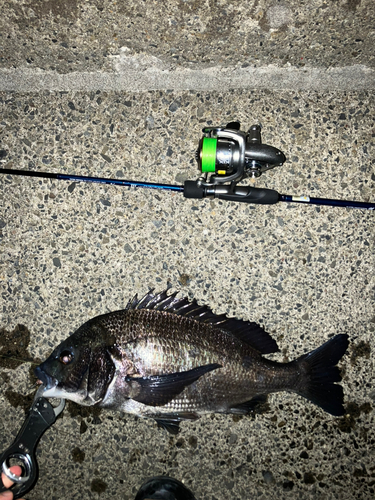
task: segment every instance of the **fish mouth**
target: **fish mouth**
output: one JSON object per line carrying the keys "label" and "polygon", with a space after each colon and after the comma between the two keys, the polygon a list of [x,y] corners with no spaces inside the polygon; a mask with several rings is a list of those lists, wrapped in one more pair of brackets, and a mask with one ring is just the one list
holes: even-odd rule
{"label": "fish mouth", "polygon": [[55,387],[57,384],[57,380],[49,375],[45,372],[38,366],[34,371],[35,376],[38,378],[37,383],[38,384],[43,384],[45,387],[45,391]]}

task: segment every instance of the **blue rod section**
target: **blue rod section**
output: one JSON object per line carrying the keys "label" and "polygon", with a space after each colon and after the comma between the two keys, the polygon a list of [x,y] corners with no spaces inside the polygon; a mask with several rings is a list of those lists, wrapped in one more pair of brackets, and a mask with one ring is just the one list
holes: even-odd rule
{"label": "blue rod section", "polygon": [[363,202],[344,200],[327,199],[323,198],[317,198],[306,196],[279,195],[279,201],[286,202],[305,203],[309,204],[324,205],[342,207],[375,210],[375,203]]}
{"label": "blue rod section", "polygon": [[126,180],[85,176],[43,172],[18,170],[14,169],[6,169],[0,168],[0,174],[4,174],[24,176],[46,178],[76,182],[85,182],[109,184],[131,187],[137,187],[164,190],[170,190],[179,192],[183,192],[184,186],[137,181]]}
{"label": "blue rod section", "polygon": [[[109,184],[131,187],[135,187],[182,192],[184,193],[184,186],[138,181],[104,178],[56,173],[42,172],[0,168],[0,174],[4,174],[33,177],[46,178],[76,182],[85,182]],[[342,207],[375,210],[375,203],[351,201],[309,197],[310,196],[303,196],[281,195],[280,193],[278,201],[285,202],[305,203],[309,204],[324,205]],[[206,197],[204,194],[199,197]],[[239,197],[237,201],[242,201]]]}

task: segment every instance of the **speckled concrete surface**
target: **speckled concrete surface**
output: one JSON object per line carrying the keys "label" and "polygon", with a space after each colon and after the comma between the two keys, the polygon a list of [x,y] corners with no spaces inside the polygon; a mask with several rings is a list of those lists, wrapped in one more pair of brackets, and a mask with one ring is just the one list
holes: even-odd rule
{"label": "speckled concrete surface", "polygon": [[[23,407],[31,402],[22,395],[32,394],[30,368],[83,322],[96,315],[124,307],[130,297],[155,287],[158,291],[169,287],[212,307],[217,312],[260,322],[277,340],[282,352],[275,358],[289,360],[320,345],[335,333],[349,333],[351,346],[341,364],[347,416],[336,419],[295,395],[280,394],[269,397],[269,410],[254,417],[213,416],[182,425],[180,436],[172,437],[152,422],[113,412],[91,412],[69,403],[61,418],[42,438],[38,452],[40,480],[28,499],[131,499],[142,482],[152,475],[169,474],[186,483],[200,499],[248,498],[270,499],[366,499],[374,497],[375,389],[373,336],[375,327],[374,294],[374,212],[281,203],[273,206],[251,206],[211,200],[185,200],[182,195],[156,191],[2,176],[0,217],[1,237],[0,269],[1,321],[2,356],[11,349],[12,357],[30,361],[17,366],[1,357],[1,393],[0,450],[9,445],[24,418]],[[263,126],[263,141],[283,150],[289,159],[282,168],[265,173],[256,183],[286,193],[369,201],[375,199],[373,93],[342,93],[246,91],[240,90],[225,92],[72,93],[0,94],[2,167],[119,177],[179,184],[198,175],[194,158],[202,126],[239,119],[245,128],[259,121]]]}

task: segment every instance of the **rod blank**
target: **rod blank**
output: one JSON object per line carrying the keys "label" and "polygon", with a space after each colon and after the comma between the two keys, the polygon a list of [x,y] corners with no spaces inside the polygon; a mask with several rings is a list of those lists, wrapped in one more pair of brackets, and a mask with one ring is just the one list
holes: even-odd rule
{"label": "rod blank", "polygon": [[88,176],[72,175],[66,174],[19,170],[13,169],[6,169],[0,168],[0,174],[6,174],[41,178],[45,178],[70,181],[75,182],[86,182],[108,184],[119,185],[127,187],[137,187],[155,189],[161,189],[181,192],[184,190],[183,186],[147,182],[127,180],[94,177]]}
{"label": "rod blank", "polygon": [[344,200],[328,199],[324,198],[320,198],[305,196],[280,195],[279,201],[286,202],[305,203],[310,204],[321,205],[342,207],[351,208],[358,208],[362,209],[375,210],[375,203]]}
{"label": "rod blank", "polygon": [[[206,194],[206,188],[200,188],[200,195],[195,194],[191,195],[189,187],[192,183],[195,185],[197,181],[186,181],[185,186],[139,181],[126,180],[75,175],[56,173],[0,168],[0,174],[4,174],[61,180],[65,180],[73,182],[86,182],[108,184],[118,185],[128,187],[134,187],[182,192],[186,198],[203,198],[213,193]],[[344,200],[340,200],[302,196],[297,196],[278,194],[275,190],[276,199],[271,203],[284,202],[289,202],[342,207],[375,210],[375,203]],[[240,196],[235,196],[232,201],[241,201],[253,203],[262,203],[256,196],[249,201],[245,196],[242,201]],[[258,188],[250,188],[253,192],[260,191],[271,191]],[[218,194],[218,199],[223,197]],[[230,196],[224,198],[230,200]]]}

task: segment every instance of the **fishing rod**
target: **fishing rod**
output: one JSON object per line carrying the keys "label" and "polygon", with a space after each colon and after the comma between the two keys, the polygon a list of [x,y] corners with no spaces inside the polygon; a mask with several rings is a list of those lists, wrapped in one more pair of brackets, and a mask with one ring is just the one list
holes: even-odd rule
{"label": "fishing rod", "polygon": [[86,182],[119,185],[120,186],[174,191],[183,193],[185,198],[202,199],[208,197],[231,201],[259,204],[275,204],[279,202],[291,202],[375,210],[375,203],[301,196],[285,195],[271,189],[236,185],[245,178],[257,178],[265,172],[278,166],[282,166],[286,159],[284,153],[276,148],[262,143],[260,125],[252,125],[247,132],[240,131],[240,122],[231,122],[224,127],[206,127],[202,129],[204,136],[200,141],[196,156],[199,169],[202,175],[196,180],[186,180],[183,185],[175,185],[128,180],[43,172],[0,168],[0,174],[5,174],[81,182]]}

